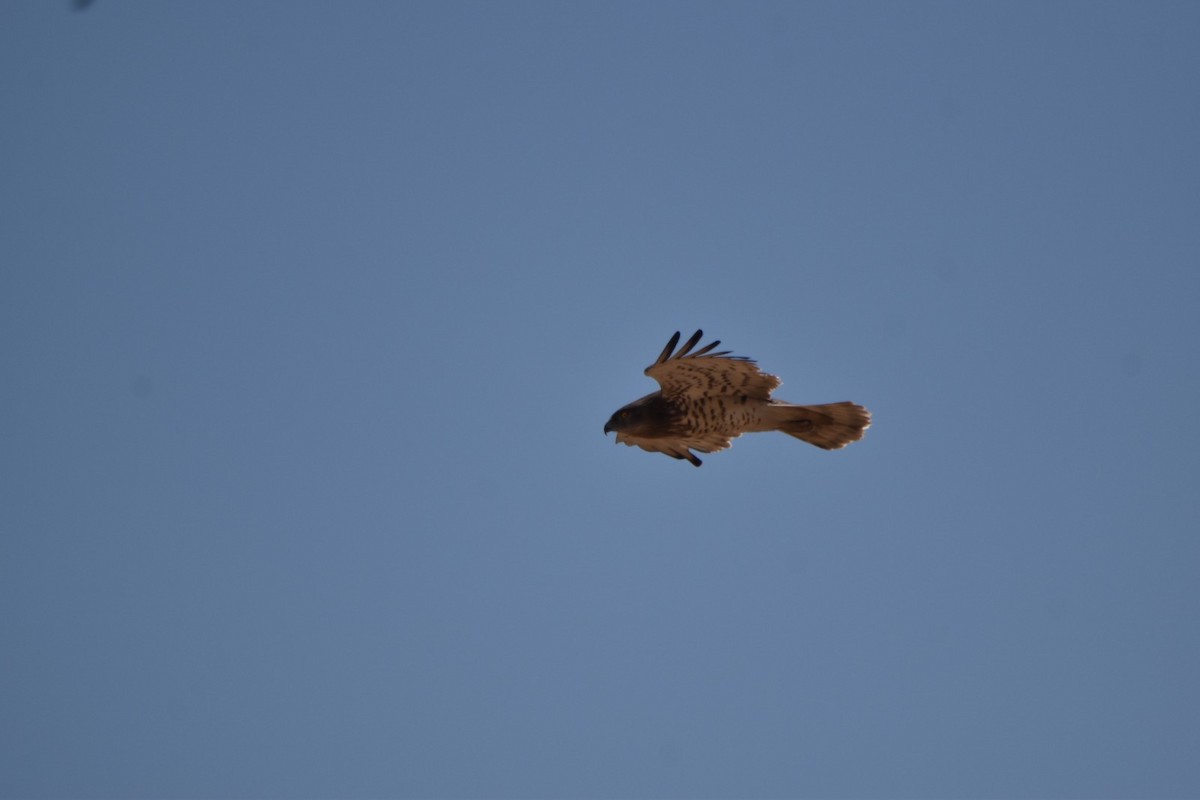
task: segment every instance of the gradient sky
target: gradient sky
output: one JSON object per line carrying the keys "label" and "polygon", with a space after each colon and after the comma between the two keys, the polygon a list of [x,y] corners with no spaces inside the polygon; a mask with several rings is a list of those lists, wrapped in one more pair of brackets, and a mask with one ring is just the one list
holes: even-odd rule
{"label": "gradient sky", "polygon": [[[0,796],[7,798],[776,798],[1196,798],[1200,792],[1200,8],[1192,2],[967,3],[96,2],[81,12],[65,1],[0,4]],[[700,328],[784,379],[778,396],[796,402],[859,401],[876,417],[864,441],[830,454],[775,433],[744,437],[700,467],[612,444],[600,431],[611,411],[657,386],[642,374],[673,331]]]}

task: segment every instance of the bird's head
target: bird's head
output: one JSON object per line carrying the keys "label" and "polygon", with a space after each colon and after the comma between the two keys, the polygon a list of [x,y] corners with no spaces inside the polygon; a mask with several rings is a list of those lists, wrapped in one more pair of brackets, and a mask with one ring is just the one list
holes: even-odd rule
{"label": "bird's head", "polygon": [[619,433],[630,430],[638,425],[642,414],[639,409],[633,408],[627,406],[613,413],[604,427],[604,433],[616,432]]}
{"label": "bird's head", "polygon": [[623,434],[641,437],[661,436],[665,412],[660,394],[655,393],[627,405],[614,412],[604,427],[604,433],[616,432],[618,441],[622,440]]}

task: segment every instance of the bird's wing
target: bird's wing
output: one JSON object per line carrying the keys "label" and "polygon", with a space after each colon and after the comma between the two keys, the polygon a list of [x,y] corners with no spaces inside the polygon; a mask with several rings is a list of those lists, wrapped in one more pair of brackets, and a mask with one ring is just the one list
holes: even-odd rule
{"label": "bird's wing", "polygon": [[664,397],[690,398],[695,399],[717,396],[741,395],[760,400],[768,400],[770,393],[781,383],[777,377],[761,372],[754,361],[745,357],[729,355],[730,351],[711,352],[721,342],[715,341],[693,352],[692,350],[702,337],[702,331],[698,330],[677,352],[675,348],[680,338],[680,333],[676,331],[655,363],[646,368],[645,374],[653,378],[660,384]]}
{"label": "bird's wing", "polygon": [[732,438],[736,438],[738,434],[730,435],[715,433],[689,435],[678,440],[684,447],[706,453],[711,453],[730,448]]}
{"label": "bird's wing", "polygon": [[701,460],[689,451],[694,450],[705,453],[715,452],[728,448],[733,437],[714,433],[695,435],[683,437],[665,437],[647,438],[626,436],[620,441],[629,446],[637,446],[646,451],[663,453],[673,458],[687,460],[697,467],[701,465]]}

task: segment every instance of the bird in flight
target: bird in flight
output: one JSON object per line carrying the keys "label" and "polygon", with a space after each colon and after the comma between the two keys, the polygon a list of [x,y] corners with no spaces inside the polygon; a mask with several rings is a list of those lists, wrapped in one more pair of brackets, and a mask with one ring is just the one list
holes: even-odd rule
{"label": "bird in flight", "polygon": [[731,351],[712,352],[720,343],[718,339],[692,352],[703,336],[699,329],[676,351],[681,334],[676,331],[656,361],[643,371],[659,383],[660,390],[636,400],[615,412],[604,426],[604,433],[616,432],[616,442],[686,460],[698,468],[702,462],[691,450],[707,453],[728,449],[733,438],[749,432],[780,431],[826,450],[838,449],[862,438],[872,419],[866,408],[850,402],[815,405],[795,405],[769,397],[782,381],[759,370],[755,361],[745,357],[729,355]]}

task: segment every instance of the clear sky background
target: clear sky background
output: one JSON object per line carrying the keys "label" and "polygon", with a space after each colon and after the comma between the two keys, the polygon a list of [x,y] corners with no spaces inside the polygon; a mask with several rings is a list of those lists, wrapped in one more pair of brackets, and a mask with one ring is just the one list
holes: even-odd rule
{"label": "clear sky background", "polygon": [[[0,796],[8,798],[902,797],[1200,797],[1200,5],[1193,3],[657,3],[143,2],[99,0],[80,13],[65,1],[0,4]],[[859,401],[876,417],[864,441],[830,454],[776,433],[746,436],[699,468],[606,441],[601,426],[615,408],[657,387],[643,372],[673,331],[700,328],[784,379],[778,396],[794,402]]]}

